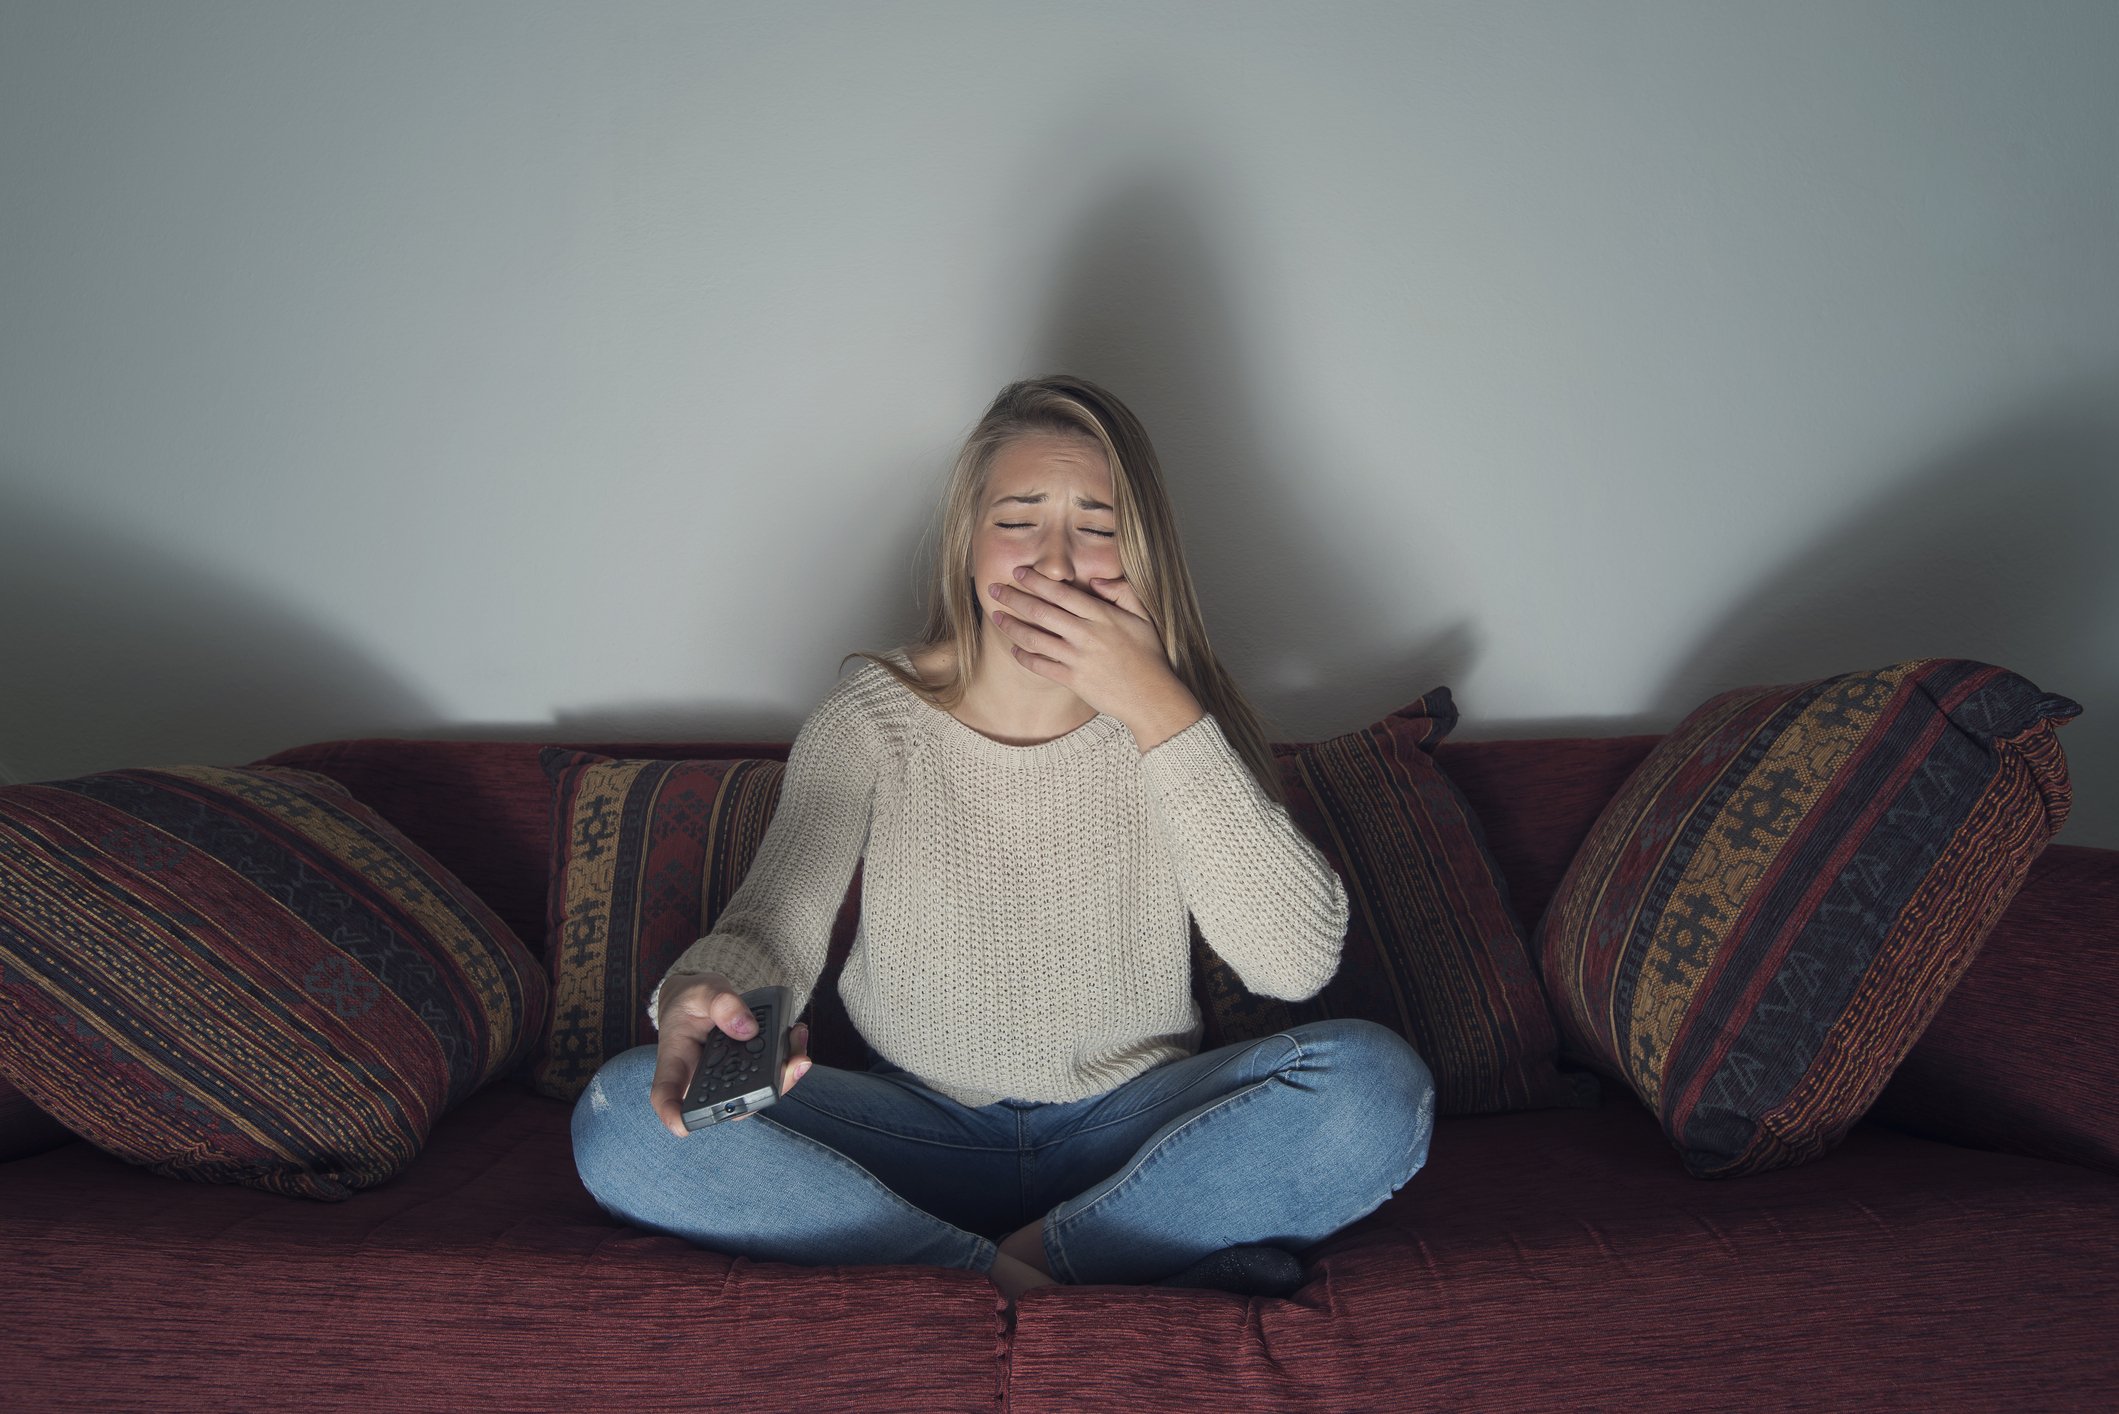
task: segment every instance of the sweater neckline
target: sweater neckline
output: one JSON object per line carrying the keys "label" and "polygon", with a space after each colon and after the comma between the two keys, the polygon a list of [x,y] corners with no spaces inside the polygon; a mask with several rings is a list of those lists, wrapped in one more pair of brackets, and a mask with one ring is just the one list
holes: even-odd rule
{"label": "sweater neckline", "polygon": [[[1119,720],[1101,711],[1080,726],[1060,736],[1037,744],[1015,745],[994,740],[894,680],[891,684],[910,700],[915,715],[930,721],[930,729],[968,755],[987,761],[1015,765],[1041,766],[1093,753],[1127,730]],[[890,649],[885,655],[917,675],[909,652],[902,647]]]}

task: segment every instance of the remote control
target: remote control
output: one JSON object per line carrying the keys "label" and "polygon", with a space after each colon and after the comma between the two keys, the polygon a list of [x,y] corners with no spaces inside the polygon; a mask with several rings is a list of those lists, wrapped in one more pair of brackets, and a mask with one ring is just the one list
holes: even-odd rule
{"label": "remote control", "polygon": [[787,1016],[788,988],[768,985],[742,994],[743,1001],[757,1023],[758,1031],[748,1039],[738,1040],[716,1028],[707,1039],[690,1084],[683,1098],[682,1117],[688,1132],[768,1107],[779,1098],[781,1077],[789,1055],[791,1027]]}

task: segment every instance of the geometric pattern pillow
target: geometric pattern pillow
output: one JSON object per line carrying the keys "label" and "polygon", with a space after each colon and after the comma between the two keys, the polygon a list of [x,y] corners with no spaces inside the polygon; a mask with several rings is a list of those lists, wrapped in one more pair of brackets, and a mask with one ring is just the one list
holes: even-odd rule
{"label": "geometric pattern pillow", "polygon": [[648,998],[671,964],[697,939],[707,934],[752,862],[779,799],[786,763],[771,759],[667,760],[623,759],[547,746],[539,757],[555,788],[547,949],[554,970],[550,1031],[529,1081],[540,1094],[572,1102],[606,1059],[656,1038],[646,1016]]}
{"label": "geometric pattern pillow", "polygon": [[1451,693],[1439,687],[1372,726],[1321,742],[1274,748],[1291,818],[1345,882],[1350,918],[1339,969],[1315,997],[1296,1003],[1253,994],[1193,929],[1195,984],[1203,1019],[1202,1049],[1255,1039],[1306,1021],[1340,1017],[1373,1020],[1404,1037],[1424,1060],[1434,1080],[1439,1113],[1466,1114],[1594,1105],[1599,1091],[1594,1076],[1556,1068],[1558,1039],[1522,926],[1510,903],[1505,882],[1467,800],[1431,754],[1458,721]]}
{"label": "geometric pattern pillow", "polygon": [[331,778],[290,768],[175,766],[0,788],[0,1075],[78,1135],[120,1158],[172,1177],[333,1201],[387,1181],[415,1158],[439,1114],[524,1060],[542,1029],[549,989],[541,966],[490,910],[444,868]]}
{"label": "geometric pattern pillow", "polygon": [[2043,847],[2065,821],[2071,799],[2064,756],[2053,731],[2081,708],[1998,666],[1932,658],[1795,685],[1727,691],[1702,705],[1656,746],[1603,811],[1560,884],[1538,932],[1538,958],[1569,1056],[1625,1082],[1655,1114],[1694,1177],[1729,1177],[1797,1164],[1827,1153],[1870,1106],[1973,957]]}

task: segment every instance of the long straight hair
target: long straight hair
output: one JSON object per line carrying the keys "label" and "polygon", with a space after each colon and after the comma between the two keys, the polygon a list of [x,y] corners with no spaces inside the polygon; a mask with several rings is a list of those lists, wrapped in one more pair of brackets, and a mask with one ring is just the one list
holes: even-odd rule
{"label": "long straight hair", "polygon": [[1053,434],[1087,439],[1102,451],[1111,472],[1121,570],[1151,616],[1172,669],[1210,715],[1272,801],[1285,806],[1286,794],[1259,716],[1214,653],[1206,631],[1156,455],[1141,421],[1113,394],[1080,377],[1059,375],[1013,382],[1002,390],[963,442],[940,506],[936,546],[927,583],[925,625],[915,653],[952,643],[950,677],[930,685],[879,654],[861,651],[845,655],[874,662],[923,699],[945,712],[960,704],[980,660],[985,605],[972,579],[973,543],[994,460],[1003,446],[1026,434]]}

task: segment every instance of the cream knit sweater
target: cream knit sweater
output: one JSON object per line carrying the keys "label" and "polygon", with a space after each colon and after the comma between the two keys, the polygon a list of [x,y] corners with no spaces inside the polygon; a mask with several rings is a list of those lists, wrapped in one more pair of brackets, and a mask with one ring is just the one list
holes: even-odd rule
{"label": "cream knit sweater", "polygon": [[[1104,713],[1066,735],[1034,746],[1002,745],[921,699],[865,660],[836,684],[793,741],[778,803],[752,864],[722,913],[664,976],[720,971],[740,990],[787,985],[794,1017],[802,1015],[826,961],[829,935],[857,861],[865,858],[859,927],[838,984],[851,1019],[877,1053],[967,1107],[1001,1100],[1072,1101],[1104,1092],[1157,1065],[1196,1053],[1203,1026],[1190,992],[1189,909],[1209,944],[1254,993],[1295,1001],[1315,994],[1337,969],[1349,914],[1344,882],[1253,777],[1210,713],[1142,755],[1126,725]],[[658,1020],[659,982],[648,1010]],[[910,667],[903,648],[886,655]]]}

